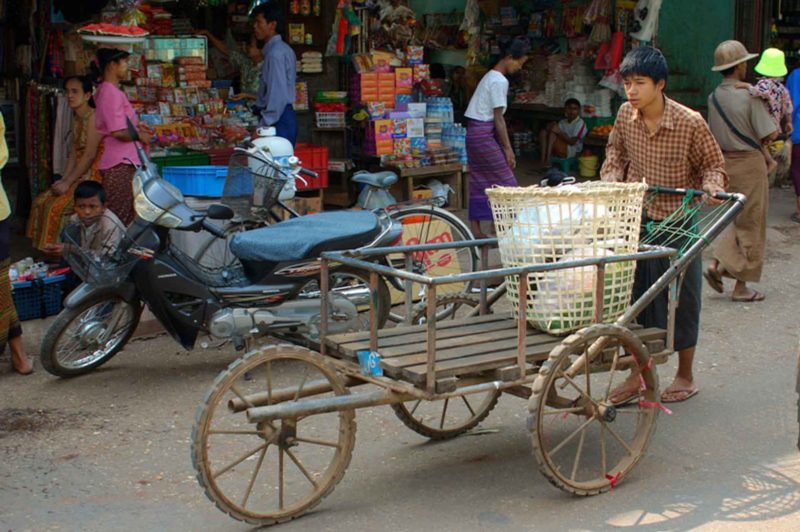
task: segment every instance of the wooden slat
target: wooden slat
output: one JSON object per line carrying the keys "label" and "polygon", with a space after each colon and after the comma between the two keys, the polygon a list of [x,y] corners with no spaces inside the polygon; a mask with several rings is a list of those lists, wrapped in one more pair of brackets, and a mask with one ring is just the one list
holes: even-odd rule
{"label": "wooden slat", "polygon": [[[506,340],[498,341],[492,343],[488,345],[486,343],[458,346],[448,349],[437,349],[437,354],[436,358],[437,362],[459,358],[463,358],[516,348],[517,344],[516,330],[512,330],[513,335]],[[415,354],[394,357],[383,359],[383,354],[380,355],[387,365],[391,365],[397,367],[406,367],[426,363],[427,357],[423,350]],[[548,335],[542,334],[526,336],[526,347],[534,347],[542,344],[560,340],[561,339]]]}
{"label": "wooden slat", "polygon": [[[481,344],[474,350],[470,350],[471,355],[458,356],[458,349],[451,350],[448,354],[452,358],[440,359],[437,350],[436,379],[459,375],[466,375],[499,368],[513,364],[517,357],[516,338],[512,344],[503,344],[506,348],[501,348],[498,341],[494,344]],[[405,379],[415,384],[419,384],[425,381],[425,365],[426,357],[415,357],[390,358],[381,362],[386,367],[392,366],[390,372],[395,375],[400,375]],[[531,345],[526,342],[531,348],[526,354],[526,362],[540,362],[546,360],[551,350],[561,344],[562,339],[543,334],[533,338]],[[662,329],[654,328],[640,329],[635,331],[638,336],[644,343],[664,338],[667,332]],[[405,365],[417,361],[415,365]]]}
{"label": "wooden slat", "polygon": [[[445,320],[437,324],[437,333],[449,329],[473,324],[495,322],[509,320],[511,317],[510,313],[503,313],[499,314],[491,314],[453,320]],[[335,348],[341,345],[357,342],[369,342],[370,331],[361,331],[359,332],[346,333],[335,335],[331,335],[326,339],[327,344]],[[427,325],[401,326],[379,330],[379,338],[387,338],[417,333],[424,333],[427,329]]]}
{"label": "wooden slat", "polygon": [[[459,328],[451,328],[440,331],[437,327],[437,341],[451,338],[464,337],[471,334],[484,334],[494,331],[507,330],[514,326],[512,321],[506,320],[466,325]],[[378,346],[381,356],[384,356],[384,351],[388,352],[392,347],[405,346],[412,344],[421,345],[420,352],[426,351],[427,333],[412,333],[407,335],[401,335],[384,338],[379,335]],[[358,350],[369,349],[369,341],[341,344],[337,348],[344,353],[354,357]]]}
{"label": "wooden slat", "polygon": [[[517,333],[515,329],[507,327],[505,329],[452,337],[436,341],[437,360],[439,350],[464,347],[472,345],[479,345],[511,338],[516,339]],[[379,350],[381,357],[390,358],[427,352],[426,342],[415,342],[410,344]]]}
{"label": "wooden slat", "polygon": [[[495,369],[512,364],[517,360],[517,348],[493,353],[445,361],[436,365],[436,373],[437,379],[449,376],[473,374]],[[554,341],[548,343],[537,345],[535,351],[526,354],[526,361],[531,362],[538,362],[546,360],[551,350],[559,345],[561,341]],[[424,364],[401,369],[401,373],[404,378],[416,385],[421,385],[425,382]]]}

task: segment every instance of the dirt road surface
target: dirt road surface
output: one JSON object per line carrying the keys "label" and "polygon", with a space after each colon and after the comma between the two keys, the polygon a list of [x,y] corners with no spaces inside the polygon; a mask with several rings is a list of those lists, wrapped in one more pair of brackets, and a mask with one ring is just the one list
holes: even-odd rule
{"label": "dirt road surface", "polygon": [[[768,294],[764,303],[740,304],[705,289],[701,337],[696,368],[700,394],[688,403],[673,406],[674,416],[661,415],[647,454],[626,482],[605,495],[579,499],[556,490],[540,474],[532,456],[525,401],[505,395],[477,433],[434,444],[405,428],[387,406],[359,411],[355,453],[342,482],[315,510],[295,521],[277,527],[281,530],[619,530],[797,530],[800,519],[800,459],[795,388],[800,302],[800,226],[788,221],[793,199],[790,190],[773,190],[765,280],[756,287]],[[194,413],[215,376],[238,356],[233,351],[184,353],[172,340],[163,336],[131,343],[122,354],[93,374],[70,380],[55,379],[40,368],[28,379],[11,374],[6,358],[0,368],[0,530],[186,530],[233,531],[251,528],[220,513],[205,497],[196,480],[189,452]],[[663,388],[671,380],[674,362],[659,368]]]}

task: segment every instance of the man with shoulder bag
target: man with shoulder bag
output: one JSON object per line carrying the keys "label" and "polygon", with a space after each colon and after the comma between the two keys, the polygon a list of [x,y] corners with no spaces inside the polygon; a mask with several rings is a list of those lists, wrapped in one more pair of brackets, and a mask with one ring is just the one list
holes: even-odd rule
{"label": "man with shoulder bag", "polygon": [[778,131],[764,100],[752,97],[748,91],[737,86],[747,76],[747,61],[758,56],[748,52],[743,44],[733,39],[720,44],[715,51],[715,64],[711,71],[720,72],[725,79],[708,97],[708,120],[711,131],[723,152],[726,172],[729,178],[729,192],[744,194],[747,198],[745,206],[734,222],[719,237],[714,248],[714,259],[704,273],[705,279],[714,290],[720,293],[724,293],[723,276],[736,280],[731,299],[737,302],[763,301],[764,295],[746,284],[760,281],[765,253],[768,200],[768,178],[767,165],[760,146],[777,138]]}

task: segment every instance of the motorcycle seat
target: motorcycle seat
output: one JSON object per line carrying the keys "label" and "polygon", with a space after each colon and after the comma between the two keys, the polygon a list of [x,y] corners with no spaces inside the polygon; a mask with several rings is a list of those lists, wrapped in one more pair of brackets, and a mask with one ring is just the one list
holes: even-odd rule
{"label": "motorcycle seat", "polygon": [[277,224],[241,233],[235,235],[230,242],[230,251],[243,262],[263,261],[276,263],[302,260],[317,257],[324,251],[346,250],[362,247],[372,242],[382,232],[378,216],[369,211],[337,211],[294,218]]}
{"label": "motorcycle seat", "polygon": [[364,184],[380,188],[387,188],[397,182],[398,178],[397,174],[391,171],[383,171],[374,173],[370,173],[365,171],[361,171],[354,174],[352,178],[352,182]]}

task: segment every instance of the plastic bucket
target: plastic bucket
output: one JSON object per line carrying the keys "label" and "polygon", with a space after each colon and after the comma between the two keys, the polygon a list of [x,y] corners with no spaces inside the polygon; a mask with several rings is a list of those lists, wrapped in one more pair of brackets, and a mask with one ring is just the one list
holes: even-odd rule
{"label": "plastic bucket", "polygon": [[598,156],[591,155],[589,156],[584,156],[578,157],[579,167],[579,172],[580,176],[588,178],[595,177],[598,168],[599,160]]}

